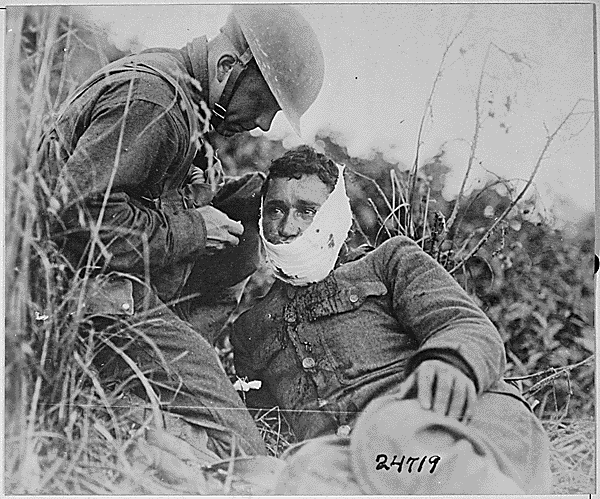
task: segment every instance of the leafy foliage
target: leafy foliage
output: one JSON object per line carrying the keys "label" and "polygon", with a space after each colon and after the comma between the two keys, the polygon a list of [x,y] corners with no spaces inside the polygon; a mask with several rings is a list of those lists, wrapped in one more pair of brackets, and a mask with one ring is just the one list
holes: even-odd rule
{"label": "leafy foliage", "polygon": [[[102,65],[125,54],[110,45],[102,34],[65,8],[14,8],[9,9],[7,55],[7,115],[20,117],[7,125],[6,295],[5,376],[6,487],[9,493],[173,493],[179,491],[162,478],[131,467],[127,456],[136,451],[140,428],[131,426],[131,415],[137,408],[121,401],[127,386],[103,383],[91,362],[97,354],[94,329],[79,335],[81,283],[46,235],[46,222],[54,207],[37,166],[36,146],[63,99],[88,75]],[[593,440],[589,427],[568,424],[568,419],[594,416],[594,364],[587,361],[594,352],[592,260],[593,256],[592,216],[570,237],[555,231],[538,210],[534,199],[520,200],[473,256],[469,255],[477,241],[515,199],[509,183],[501,178],[469,193],[461,203],[451,231],[446,225],[457,202],[443,198],[444,177],[448,172],[443,149],[416,171],[388,162],[377,152],[368,160],[351,157],[330,132],[317,138],[319,147],[349,168],[349,193],[356,218],[350,245],[377,244],[397,234],[409,235],[451,272],[463,260],[466,264],[453,275],[471,293],[500,330],[509,353],[509,376],[520,377],[539,402],[536,412],[551,423],[551,436],[558,446],[553,468],[565,477],[560,491],[573,492],[589,486],[589,442]],[[282,142],[241,134],[217,146],[228,175],[267,169],[269,162],[285,150]],[[279,455],[294,439],[277,410],[255,416],[273,455]],[[207,479],[195,493],[217,493],[234,488],[226,467],[217,471],[222,480]],[[264,275],[256,274],[252,293],[269,284]],[[172,456],[161,454],[148,459],[172,461]],[[577,483],[567,477],[575,468],[580,478]],[[560,374],[544,385],[553,369]],[[174,471],[183,464],[175,460]]]}

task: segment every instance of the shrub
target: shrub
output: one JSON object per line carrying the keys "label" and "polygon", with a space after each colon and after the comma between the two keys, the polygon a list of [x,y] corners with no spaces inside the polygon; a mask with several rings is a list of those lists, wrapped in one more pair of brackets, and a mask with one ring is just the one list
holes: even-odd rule
{"label": "shrub", "polygon": [[[66,8],[12,8],[8,10],[7,77],[8,116],[12,118],[7,129],[6,194],[6,315],[5,332],[6,444],[5,461],[6,490],[10,493],[171,493],[174,489],[132,467],[126,457],[139,431],[129,423],[133,407],[116,409],[126,390],[125,384],[111,384],[99,379],[92,362],[97,352],[97,331],[81,320],[81,291],[86,279],[74,272],[47,236],[49,219],[55,211],[58,200],[51,198],[38,165],[36,147],[65,96],[98,66],[125,54],[114,49],[100,34]],[[536,411],[546,422],[558,450],[553,454],[553,467],[562,482],[559,491],[574,492],[590,485],[590,434],[589,424],[568,424],[567,418],[588,419],[594,415],[594,350],[591,263],[593,253],[592,218],[574,236],[566,237],[533,212],[528,199],[518,204],[488,233],[493,217],[506,211],[515,198],[502,179],[469,193],[461,202],[452,230],[447,227],[457,201],[447,201],[441,196],[447,171],[443,150],[415,172],[386,162],[380,153],[370,160],[354,159],[327,134],[317,138],[321,147],[337,161],[348,165],[350,172],[349,192],[356,217],[352,245],[369,242],[374,246],[398,233],[410,236],[451,272],[476,299],[501,332],[509,355],[509,375],[520,380],[538,403]],[[283,143],[242,134],[221,146],[221,157],[230,175],[264,168],[284,150]],[[255,416],[274,455],[279,455],[293,438],[277,410]],[[565,478],[575,465],[582,478],[576,483]],[[263,275],[256,275],[255,287],[267,286]],[[216,492],[207,485],[197,492]],[[475,247],[480,237],[488,237],[480,247]],[[88,335],[78,334],[86,326]]]}

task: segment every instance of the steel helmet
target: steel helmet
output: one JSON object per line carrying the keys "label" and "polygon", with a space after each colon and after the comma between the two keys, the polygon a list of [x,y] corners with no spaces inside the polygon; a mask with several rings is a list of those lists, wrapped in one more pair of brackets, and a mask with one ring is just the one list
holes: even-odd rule
{"label": "steel helmet", "polygon": [[[228,36],[241,55],[247,51],[244,41],[248,45],[267,84],[294,130],[300,135],[300,118],[313,103],[321,89],[324,77],[324,61],[323,54],[315,33],[311,26],[297,10],[287,5],[245,4],[233,5],[231,16],[221,31]],[[244,40],[235,34],[238,29],[242,32]]]}

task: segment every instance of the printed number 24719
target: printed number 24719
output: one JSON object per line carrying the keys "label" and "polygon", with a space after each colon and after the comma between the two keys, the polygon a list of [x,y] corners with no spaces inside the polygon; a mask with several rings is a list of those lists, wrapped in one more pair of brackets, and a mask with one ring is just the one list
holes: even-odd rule
{"label": "printed number 24719", "polygon": [[[388,456],[385,454],[379,454],[376,458],[377,463],[376,470],[390,470],[392,466],[397,466],[398,473],[400,473],[404,470],[409,473],[413,473],[413,470],[419,473],[423,471],[423,466],[427,461],[431,466],[428,472],[433,473],[441,458],[440,456],[436,455],[419,457],[408,457],[403,455],[399,461],[397,461],[398,456],[394,455],[389,465],[387,464],[388,460]],[[420,461],[418,467],[413,468],[413,464]]]}

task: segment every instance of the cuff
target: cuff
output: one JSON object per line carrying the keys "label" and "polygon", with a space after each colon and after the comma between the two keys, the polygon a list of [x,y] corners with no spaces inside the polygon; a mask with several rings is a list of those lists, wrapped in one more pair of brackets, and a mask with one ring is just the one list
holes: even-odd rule
{"label": "cuff", "polygon": [[201,214],[195,210],[185,210],[173,215],[168,216],[171,233],[169,248],[174,261],[178,261],[187,257],[194,253],[202,252],[206,249],[207,235],[205,222]]}
{"label": "cuff", "polygon": [[456,368],[472,380],[475,385],[476,391],[480,394],[480,384],[474,371],[467,361],[459,354],[453,351],[438,349],[429,349],[417,352],[414,356],[409,359],[405,372],[407,377],[423,362],[429,360],[439,360]]}

